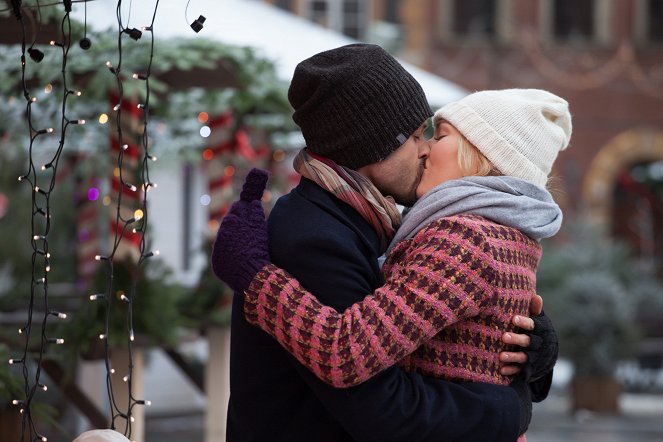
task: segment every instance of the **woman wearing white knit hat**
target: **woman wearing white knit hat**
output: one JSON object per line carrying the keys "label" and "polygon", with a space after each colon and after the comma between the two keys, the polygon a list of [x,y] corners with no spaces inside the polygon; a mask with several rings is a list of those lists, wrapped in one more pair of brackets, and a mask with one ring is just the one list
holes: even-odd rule
{"label": "woman wearing white knit hat", "polygon": [[93,430],[90,430],[83,433],[73,440],[73,442],[129,442],[129,440],[122,434],[116,431],[109,429],[97,429]]}
{"label": "woman wearing white knit hat", "polygon": [[[386,284],[342,313],[323,305],[286,272],[268,263],[257,273],[245,294],[244,309],[247,320],[270,334],[319,378],[339,388],[355,386],[394,364],[426,375],[455,380],[509,384],[513,373],[503,368],[499,353],[509,356],[513,348],[500,341],[503,330],[518,331],[510,322],[513,315],[528,316],[530,299],[536,294],[536,271],[541,255],[540,240],[554,235],[561,227],[562,213],[545,186],[557,154],[568,147],[572,127],[567,101],[547,91],[532,89],[509,89],[477,92],[437,110],[433,119],[435,131],[416,194],[419,199],[408,211],[388,249],[383,271]],[[533,399],[538,402],[546,397],[553,373],[546,373],[543,388],[534,392]],[[542,373],[528,373],[530,380],[542,379]]]}

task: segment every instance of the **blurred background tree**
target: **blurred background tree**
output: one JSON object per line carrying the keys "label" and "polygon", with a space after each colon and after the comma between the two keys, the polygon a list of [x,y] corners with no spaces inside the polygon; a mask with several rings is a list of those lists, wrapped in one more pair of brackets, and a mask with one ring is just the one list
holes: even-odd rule
{"label": "blurred background tree", "polygon": [[537,290],[543,296],[546,311],[551,317],[560,336],[560,355],[571,360],[574,368],[574,391],[599,380],[602,386],[592,390],[590,394],[596,400],[589,403],[576,396],[574,408],[594,408],[600,411],[617,411],[616,397],[607,398],[602,396],[611,390],[618,396],[619,386],[614,379],[615,369],[619,363],[638,354],[640,341],[646,332],[638,314],[657,301],[663,287],[657,277],[653,266],[636,258],[632,251],[625,243],[617,241],[587,219],[579,218],[566,221],[562,232],[555,238],[545,243],[543,255],[537,279]]}

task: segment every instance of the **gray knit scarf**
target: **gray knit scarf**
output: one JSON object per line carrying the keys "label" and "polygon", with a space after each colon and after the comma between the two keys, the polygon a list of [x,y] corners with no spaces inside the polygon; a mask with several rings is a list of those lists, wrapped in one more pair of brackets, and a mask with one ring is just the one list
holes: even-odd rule
{"label": "gray knit scarf", "polygon": [[415,203],[413,207],[405,214],[402,224],[388,248],[387,255],[399,241],[415,236],[418,231],[436,219],[462,214],[478,215],[505,226],[516,228],[531,238],[537,240],[553,236],[560,229],[562,221],[562,212],[548,191],[543,187],[522,179],[508,176],[474,176],[445,182],[433,188]]}

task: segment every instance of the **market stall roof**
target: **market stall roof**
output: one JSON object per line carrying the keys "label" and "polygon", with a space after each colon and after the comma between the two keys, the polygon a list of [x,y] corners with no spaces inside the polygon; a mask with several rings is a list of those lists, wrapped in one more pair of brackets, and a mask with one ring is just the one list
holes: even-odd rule
{"label": "market stall roof", "polygon": [[[185,0],[160,0],[154,26],[156,38],[173,37],[195,37],[199,35],[231,45],[255,47],[261,55],[275,63],[278,77],[289,83],[297,63],[316,53],[357,41],[257,0],[197,0],[189,2]],[[432,106],[436,107],[466,95],[467,91],[455,84],[405,62],[400,61],[421,84]],[[98,30],[117,29],[116,2],[100,1],[87,2],[87,24]],[[156,0],[142,0],[124,3],[121,15],[125,26],[139,28],[151,22]],[[198,35],[189,26],[200,15],[206,17],[203,28]],[[85,9],[79,2],[71,15],[81,21],[85,18]]]}

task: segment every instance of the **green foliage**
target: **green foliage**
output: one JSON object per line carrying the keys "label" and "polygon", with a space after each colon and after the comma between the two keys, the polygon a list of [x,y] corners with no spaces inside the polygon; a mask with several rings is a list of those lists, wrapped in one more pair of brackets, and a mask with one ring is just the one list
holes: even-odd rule
{"label": "green foliage", "polygon": [[[121,294],[128,296],[133,292],[132,311],[132,322],[137,344],[174,345],[178,339],[177,330],[182,324],[182,318],[178,309],[178,304],[186,289],[171,280],[170,272],[161,261],[155,260],[142,265],[137,271],[135,264],[128,262],[115,262],[113,268],[111,307],[111,314],[109,321],[108,342],[111,347],[123,347],[127,346],[129,313],[128,304],[120,299]],[[70,315],[71,319],[62,325],[57,333],[65,339],[67,350],[75,354],[99,356],[99,334],[105,333],[106,309],[104,299],[93,302],[84,301],[83,307]],[[101,266],[94,283],[93,293],[106,293],[109,282],[108,270],[106,266]]]}
{"label": "green foliage", "polygon": [[[156,35],[150,82],[150,123],[148,131],[154,153],[162,159],[164,153],[176,153],[181,158],[200,160],[200,150],[208,142],[197,134],[201,124],[195,118],[202,110],[213,116],[231,110],[236,123],[234,129],[246,126],[252,131],[266,133],[265,144],[271,146],[273,133],[287,133],[295,128],[286,96],[287,87],[277,78],[273,64],[251,49],[228,46],[202,37],[161,39]],[[27,169],[28,128],[26,121],[26,101],[23,95],[20,45],[0,45],[0,100],[4,111],[0,118],[0,192],[9,197],[7,216],[0,217],[0,312],[26,306],[31,278],[30,215],[30,186],[16,181],[16,177]],[[184,323],[184,314],[191,326],[208,323],[223,324],[229,321],[230,290],[215,278],[207,265],[195,291],[187,290],[172,281],[168,272],[159,262],[150,259],[136,276],[125,263],[116,263],[112,291],[134,292],[133,321],[137,342],[172,344],[177,338],[177,327]],[[82,91],[82,97],[69,96],[66,109],[68,117],[87,119],[87,125],[68,128],[64,147],[65,155],[82,151],[96,154],[108,150],[109,127],[96,124],[99,113],[111,114],[108,95],[117,90],[116,78],[103,64],[108,60],[117,68],[120,64],[116,31],[88,30],[87,35],[95,43],[85,52],[76,44],[71,45],[65,70],[69,89]],[[62,326],[62,330],[53,330],[53,334],[66,339],[62,349],[77,354],[93,351],[106,324],[104,302],[87,302],[86,293],[78,293],[73,284],[76,274],[75,225],[73,204],[74,182],[58,183],[52,202],[54,231],[49,236],[50,250],[56,254],[48,286],[60,283],[72,286],[67,301],[81,308],[62,308],[70,314],[68,320],[48,322]],[[57,145],[53,140],[59,138],[62,100],[62,49],[38,44],[45,56],[41,63],[26,59],[26,79],[31,95],[39,99],[30,109],[37,128],[54,127],[56,133],[36,143],[33,150],[45,157],[52,155]],[[149,39],[146,33],[139,42],[123,37],[121,65],[124,97],[144,99],[145,82],[131,79],[132,72],[145,72],[149,59]],[[209,76],[218,75],[220,65],[234,74],[237,88],[223,88],[171,90],[160,78],[173,70],[209,69]],[[125,346],[127,337],[127,305],[113,297],[109,331],[109,344]],[[42,8],[41,20],[60,24],[62,8]],[[99,171],[88,163],[76,164],[76,174],[82,177],[99,176]],[[105,293],[108,276],[101,265],[94,292]],[[83,24],[71,21],[73,43],[83,36]],[[232,164],[240,171],[247,167],[240,158],[233,158]],[[46,92],[42,87],[52,84],[52,92]]]}
{"label": "green foliage", "polygon": [[[0,216],[0,279],[0,310],[11,310],[27,302],[27,296],[30,292],[32,270],[31,221],[31,203],[32,193],[30,184],[26,181],[20,182],[16,178],[28,168],[27,155],[21,149],[5,146],[0,152],[0,194],[5,202],[4,214]],[[73,179],[64,179],[57,184],[57,191],[52,193],[49,205],[52,217],[56,222],[51,223],[49,235],[49,249],[57,260],[52,266],[48,276],[50,284],[68,283],[75,270],[76,262],[75,249],[70,247],[71,238],[75,237],[74,184]],[[36,218],[34,226],[35,234],[44,234],[45,224],[43,219]],[[36,256],[35,269],[43,272],[44,265],[42,256]],[[46,188],[50,182],[45,179],[37,184]],[[62,163],[69,161],[63,158]]]}
{"label": "green foliage", "polygon": [[[247,115],[276,115],[276,124],[265,124],[268,131],[291,131],[296,128],[290,117],[291,110],[286,95],[287,86],[277,78],[272,62],[261,57],[251,48],[234,47],[212,40],[197,36],[193,38],[155,39],[150,81],[150,116],[152,123],[163,123],[162,134],[152,132],[157,150],[164,146],[186,152],[192,147],[192,139],[200,126],[195,124],[195,117],[202,109],[213,116],[231,109],[240,122]],[[118,57],[117,32],[87,30],[88,37],[95,43],[85,52],[76,45],[71,46],[66,67],[68,87],[84,92],[81,97],[72,97],[68,104],[68,115],[94,122],[100,113],[109,113],[108,94],[117,90],[116,77],[103,65],[108,60],[122,71],[124,97],[135,97],[140,100],[145,100],[145,82],[131,79],[133,72],[145,72],[149,63],[150,43],[146,37],[136,41],[126,38],[122,39],[122,59]],[[43,45],[36,45],[46,55],[40,64],[28,58],[26,66],[26,82],[31,85],[30,93],[39,99],[33,110],[39,122],[51,121],[56,130],[62,95],[62,49]],[[21,57],[21,45],[0,45],[0,100],[13,110],[0,117],[0,132],[22,144],[27,137],[27,126],[20,131],[16,130],[25,110],[25,101],[22,95]],[[203,89],[193,86],[188,89],[174,91],[159,76],[174,70],[209,69],[209,76],[219,75],[218,68],[222,65],[233,74],[238,84],[236,88],[215,88]],[[75,149],[104,145],[109,135],[95,123],[78,128],[81,138],[86,140]],[[82,25],[72,20],[72,34],[74,42],[82,36]],[[53,84],[53,92],[44,95],[41,88],[47,84]],[[254,128],[264,120],[254,118],[251,122]]]}
{"label": "green foliage", "polygon": [[568,223],[557,239],[544,244],[543,259],[539,268],[537,290],[544,298],[544,308],[551,317],[560,336],[560,353],[573,361],[577,374],[612,374],[618,361],[634,355],[642,331],[636,319],[636,312],[663,291],[652,269],[643,265],[635,259],[627,247],[613,239],[587,221],[577,220]]}
{"label": "green foliage", "polygon": [[[24,378],[12,370],[10,365],[5,362],[0,365],[0,409],[13,407],[12,400],[16,399],[25,401]],[[49,424],[54,425],[59,428],[55,419],[56,413],[56,409],[51,405],[36,401],[32,401],[31,408],[33,416]],[[16,355],[10,355],[8,347],[4,344],[0,343],[0,360],[4,362]]]}
{"label": "green foliage", "polygon": [[[229,325],[231,313],[232,290],[215,276],[210,265],[206,265],[201,274],[198,284],[194,290],[190,291],[188,295],[181,300],[180,307],[180,311],[187,319],[187,325],[194,328],[203,325]],[[211,256],[211,241],[205,241],[206,247],[205,251],[207,256]]]}
{"label": "green foliage", "polygon": [[25,396],[23,388],[23,379],[10,370],[10,365],[5,362],[12,357],[6,345],[0,343],[0,357],[3,362],[0,365],[0,408],[5,408],[10,406],[13,399],[24,400]]}

